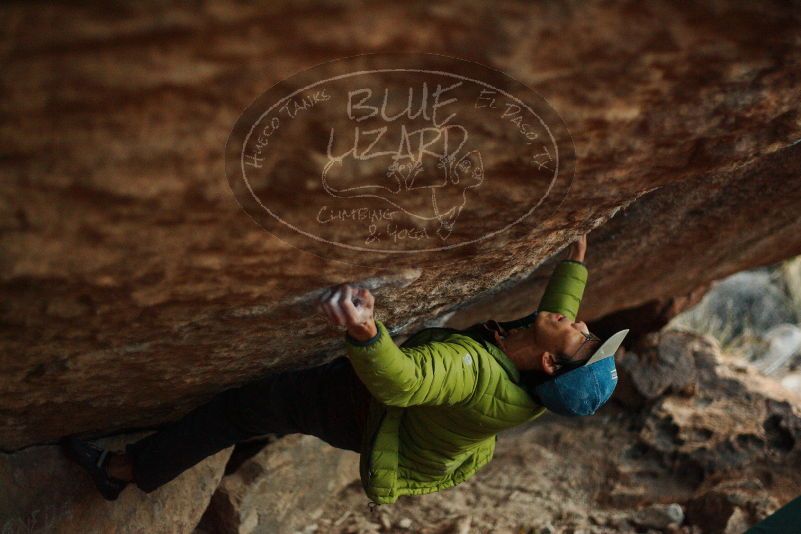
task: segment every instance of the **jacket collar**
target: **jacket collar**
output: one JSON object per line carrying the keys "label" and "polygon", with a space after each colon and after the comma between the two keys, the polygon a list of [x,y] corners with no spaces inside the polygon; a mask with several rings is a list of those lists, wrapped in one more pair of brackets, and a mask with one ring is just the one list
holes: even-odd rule
{"label": "jacket collar", "polygon": [[536,310],[531,313],[525,316],[515,320],[502,322],[497,323],[503,328],[508,331],[518,328],[527,328],[532,326],[539,312],[540,311]]}
{"label": "jacket collar", "polygon": [[513,361],[508,357],[501,347],[502,343],[502,339],[508,335],[508,331],[499,323],[493,320],[488,320],[481,325],[490,332],[495,338],[495,343],[491,342],[487,344],[490,352],[496,360],[506,371],[515,383],[519,383],[520,379],[520,373]]}
{"label": "jacket collar", "polygon": [[540,310],[535,310],[527,315],[516,320],[500,322],[491,319],[482,323],[482,327],[487,331],[488,335],[483,337],[489,338],[491,352],[496,359],[504,368],[515,383],[519,383],[520,377],[520,373],[513,361],[507,355],[504,351],[502,341],[509,333],[512,329],[521,328],[528,328],[532,326]]}

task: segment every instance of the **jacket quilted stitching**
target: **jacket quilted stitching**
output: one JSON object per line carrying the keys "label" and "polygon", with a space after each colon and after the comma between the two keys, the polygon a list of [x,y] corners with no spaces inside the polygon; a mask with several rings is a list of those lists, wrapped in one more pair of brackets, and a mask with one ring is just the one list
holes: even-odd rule
{"label": "jacket quilted stitching", "polygon": [[[416,333],[399,347],[392,339],[385,325],[376,319],[377,333],[371,340],[358,341],[345,334],[347,353],[357,374],[371,394],[367,423],[363,434],[360,461],[360,478],[366,494],[376,504],[391,504],[400,496],[431,493],[452,487],[470,478],[492,459],[498,432],[531,421],[544,413],[545,408],[537,404],[519,384],[519,373],[512,361],[495,345],[451,328],[427,328]],[[575,319],[587,279],[587,270],[583,263],[564,259],[553,271],[537,311],[552,311]]]}

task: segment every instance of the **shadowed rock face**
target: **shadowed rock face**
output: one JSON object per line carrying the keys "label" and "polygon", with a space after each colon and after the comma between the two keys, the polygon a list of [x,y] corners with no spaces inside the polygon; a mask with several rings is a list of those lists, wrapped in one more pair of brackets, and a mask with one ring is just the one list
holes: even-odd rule
{"label": "shadowed rock face", "polygon": [[244,461],[238,470],[222,480],[198,526],[198,532],[240,533],[259,532],[290,532],[303,531],[316,511],[348,484],[360,485],[358,474],[359,455],[354,452],[335,449],[316,437],[298,434],[294,434],[279,439],[277,443],[270,444],[254,456]]}
{"label": "shadowed rock face", "polygon": [[[588,320],[651,301],[685,295],[713,279],[800,253],[801,129],[798,113],[799,75],[798,10],[789,5],[720,1],[691,6],[664,2],[585,5],[469,2],[353,5],[321,1],[307,8],[291,4],[119,7],[117,12],[64,5],[4,5],[0,22],[3,37],[0,220],[0,416],[0,448],[9,451],[76,432],[100,433],[172,420],[217,392],[273,370],[317,364],[342,354],[342,333],[327,329],[310,305],[317,291],[338,282],[371,280],[379,316],[400,335],[451,311],[451,325],[467,325],[480,318],[510,319],[532,310],[553,264],[545,261],[579,234],[593,229],[587,261],[591,277],[580,316]],[[314,64],[346,55],[383,51],[423,50],[469,58],[505,72],[533,88],[557,110],[573,135],[578,163],[569,194],[548,219],[517,228],[507,249],[470,254],[446,264],[398,270],[387,264],[359,268],[300,251],[269,235],[242,213],[226,183],[223,156],[226,138],[240,111],[272,84]]]}
{"label": "shadowed rock face", "polygon": [[[146,494],[131,484],[122,491],[116,500],[111,502],[104,500],[84,470],[66,458],[58,446],[34,446],[13,454],[0,454],[0,479],[2,483],[0,494],[0,531],[14,534],[25,532],[114,532],[135,534],[144,532],[163,534],[191,531],[199,522],[223,476],[226,463],[234,447],[230,447],[220,451],[180,474],[173,482]],[[122,449],[127,442],[145,437],[146,433],[137,432],[123,436],[114,436],[98,440],[98,445],[113,450]]]}

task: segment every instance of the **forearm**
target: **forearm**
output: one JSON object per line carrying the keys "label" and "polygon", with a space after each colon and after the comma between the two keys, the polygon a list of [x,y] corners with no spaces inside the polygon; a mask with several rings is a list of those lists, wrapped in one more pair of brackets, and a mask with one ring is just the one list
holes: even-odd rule
{"label": "forearm", "polygon": [[395,344],[385,326],[379,321],[375,321],[376,332],[374,336],[360,341],[348,331],[346,335],[346,350],[357,375],[374,397],[385,404],[398,404],[415,385],[417,379],[414,362]]}
{"label": "forearm", "polygon": [[573,320],[576,316],[582,299],[588,276],[587,268],[583,263],[576,260],[567,259],[561,261],[556,267],[549,280],[537,310],[560,313]]}
{"label": "forearm", "polygon": [[477,383],[478,357],[470,358],[463,345],[458,343],[432,342],[413,347],[400,348],[394,342],[383,324],[377,321],[378,333],[374,338],[366,341],[347,339],[347,350],[355,372],[373,396],[386,405],[397,406],[430,405],[455,405],[465,401],[473,394]]}

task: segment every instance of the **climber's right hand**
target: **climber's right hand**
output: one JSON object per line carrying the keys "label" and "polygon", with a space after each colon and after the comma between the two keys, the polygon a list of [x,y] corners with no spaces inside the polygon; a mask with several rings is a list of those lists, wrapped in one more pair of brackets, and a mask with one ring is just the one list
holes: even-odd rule
{"label": "climber's right hand", "polygon": [[351,337],[361,341],[369,340],[377,334],[377,328],[373,317],[374,307],[374,298],[368,289],[353,286],[346,283],[334,287],[322,295],[318,303],[318,309],[326,315],[331,324],[338,326],[345,326]]}

